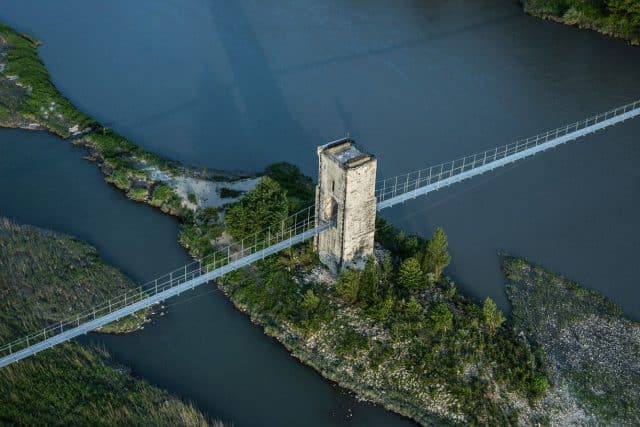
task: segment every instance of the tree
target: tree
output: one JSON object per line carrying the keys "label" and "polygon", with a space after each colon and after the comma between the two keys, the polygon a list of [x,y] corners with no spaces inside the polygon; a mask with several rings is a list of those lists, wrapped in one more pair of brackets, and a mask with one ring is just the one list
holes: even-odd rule
{"label": "tree", "polygon": [[451,258],[448,252],[448,239],[442,228],[437,228],[434,233],[432,239],[427,242],[422,261],[422,269],[425,274],[431,273],[435,281],[439,280],[444,269],[449,265]]}
{"label": "tree", "polygon": [[[258,185],[252,190],[247,193],[240,201],[228,208],[225,217],[227,228],[234,238],[240,239],[262,230],[270,226],[281,223],[288,216],[288,209],[286,193],[283,191],[278,183],[269,177],[263,177]],[[273,230],[274,233],[281,230]]]}
{"label": "tree", "polygon": [[315,198],[315,187],[311,178],[304,175],[297,166],[283,162],[268,166],[265,170],[265,175],[276,181],[287,194],[289,201],[289,206],[290,212],[295,212],[312,203]]}
{"label": "tree", "polygon": [[619,25],[627,29],[628,31],[638,33],[640,32],[640,3],[636,0],[606,0],[607,7],[612,14],[614,14],[617,18]]}
{"label": "tree", "polygon": [[394,300],[389,295],[385,299],[373,306],[368,309],[367,312],[373,319],[379,320],[383,320],[387,318],[390,314],[393,308],[394,304]]}
{"label": "tree", "polygon": [[399,267],[398,278],[398,284],[403,288],[411,292],[421,289],[425,284],[423,272],[420,266],[420,262],[415,257],[411,257],[404,260]]}
{"label": "tree", "polygon": [[439,303],[432,309],[430,314],[430,318],[433,322],[436,330],[445,332],[451,328],[453,320],[453,315],[445,303]]}
{"label": "tree", "polygon": [[502,324],[505,320],[505,318],[501,311],[498,309],[495,303],[491,298],[487,297],[484,302],[483,307],[483,316],[484,322],[490,334],[493,335],[496,331]]}
{"label": "tree", "polygon": [[417,320],[422,312],[422,307],[420,303],[416,299],[414,296],[411,296],[408,301],[404,305],[403,309],[403,314],[406,319],[410,321],[414,321]]}
{"label": "tree", "polygon": [[301,308],[308,318],[316,311],[321,301],[319,297],[315,295],[312,289],[308,289],[304,295],[303,299],[301,303]]}
{"label": "tree", "polygon": [[373,256],[367,260],[367,261],[360,275],[360,282],[358,296],[358,300],[366,306],[370,307],[380,302],[383,296],[382,293],[383,290],[381,284],[382,272],[380,267]]}
{"label": "tree", "polygon": [[544,396],[549,386],[548,380],[544,376],[537,374],[533,374],[529,381],[529,390],[534,400]]}
{"label": "tree", "polygon": [[335,288],[338,296],[346,302],[352,304],[358,301],[358,297],[360,286],[360,275],[359,271],[353,270],[346,270],[341,273]]}

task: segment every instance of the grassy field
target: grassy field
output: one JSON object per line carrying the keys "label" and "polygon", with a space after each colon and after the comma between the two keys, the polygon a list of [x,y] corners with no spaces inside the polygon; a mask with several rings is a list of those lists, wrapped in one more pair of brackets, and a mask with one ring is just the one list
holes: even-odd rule
{"label": "grassy field", "polygon": [[[33,426],[68,425],[144,425],[189,426],[222,425],[210,421],[194,407],[142,380],[134,378],[126,369],[115,364],[106,352],[71,342],[43,352],[0,370],[0,424]],[[122,292],[133,285],[123,274],[103,263],[95,249],[71,237],[29,226],[17,225],[6,219],[0,218],[0,329],[0,343],[16,338]],[[137,328],[144,316],[139,314],[104,328],[114,332],[125,332]]]}

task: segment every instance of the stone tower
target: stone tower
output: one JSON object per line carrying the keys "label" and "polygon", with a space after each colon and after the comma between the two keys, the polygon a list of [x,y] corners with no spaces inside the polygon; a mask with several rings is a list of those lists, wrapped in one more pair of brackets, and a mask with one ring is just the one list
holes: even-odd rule
{"label": "stone tower", "polygon": [[314,243],[320,259],[334,273],[343,268],[362,268],[367,258],[373,254],[376,210],[375,186],[377,162],[375,157],[358,149],[353,140],[343,139],[318,147],[319,166],[318,183],[316,191],[316,221],[325,221],[333,217],[336,221],[335,226],[316,236]]}

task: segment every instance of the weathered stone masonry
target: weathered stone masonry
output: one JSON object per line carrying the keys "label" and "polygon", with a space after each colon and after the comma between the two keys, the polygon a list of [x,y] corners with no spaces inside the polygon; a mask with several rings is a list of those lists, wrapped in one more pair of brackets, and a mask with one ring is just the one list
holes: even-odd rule
{"label": "weathered stone masonry", "polygon": [[375,186],[377,162],[374,156],[360,150],[352,140],[344,139],[318,147],[319,167],[318,183],[316,191],[316,221],[324,221],[334,217],[336,221],[335,226],[316,237],[314,243],[321,261],[335,273],[343,268],[362,268],[366,259],[373,254],[376,210]]}

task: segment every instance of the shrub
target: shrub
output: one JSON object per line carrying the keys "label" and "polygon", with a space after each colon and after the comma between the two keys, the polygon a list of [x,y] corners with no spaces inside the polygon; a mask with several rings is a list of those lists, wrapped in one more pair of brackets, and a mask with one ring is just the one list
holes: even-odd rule
{"label": "shrub", "polygon": [[219,194],[221,198],[236,198],[243,194],[243,192],[242,191],[229,188],[225,187],[223,187],[219,189]]}
{"label": "shrub", "polygon": [[176,196],[172,188],[165,184],[159,184],[153,192],[152,198],[150,203],[155,206],[160,206],[167,201],[172,198]]}
{"label": "shrub", "polygon": [[360,275],[358,271],[354,270],[346,270],[341,273],[338,281],[336,284],[335,289],[338,296],[346,302],[351,304],[357,302],[360,285]]}
{"label": "shrub", "polygon": [[145,188],[135,188],[128,191],[127,195],[130,199],[138,201],[144,201],[148,195],[148,190]]}

